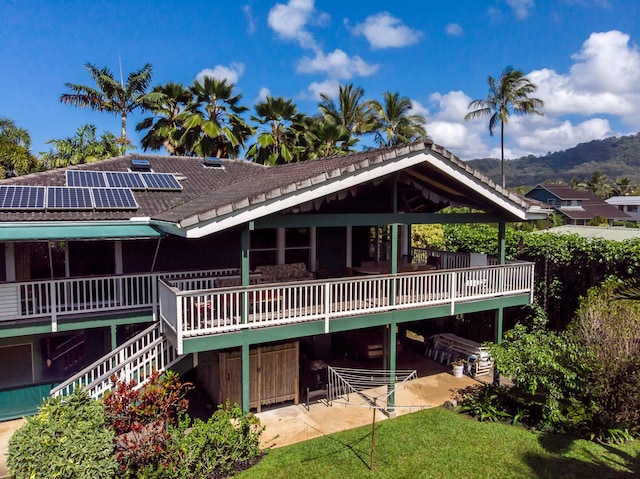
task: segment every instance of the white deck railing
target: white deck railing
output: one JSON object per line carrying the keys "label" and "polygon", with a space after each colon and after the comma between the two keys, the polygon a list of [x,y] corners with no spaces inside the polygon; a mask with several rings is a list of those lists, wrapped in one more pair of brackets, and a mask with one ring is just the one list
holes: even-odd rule
{"label": "white deck railing", "polygon": [[87,391],[91,397],[98,398],[113,387],[112,378],[128,382],[134,380],[138,383],[138,387],[144,384],[154,370],[161,372],[170,366],[177,358],[176,350],[160,332],[159,323],[155,323],[133,338],[51,390],[51,396],[67,396],[76,388],[81,388]]}
{"label": "white deck railing", "polygon": [[221,276],[240,273],[237,267],[213,270],[142,274],[116,275],[72,278],[0,284],[0,322],[50,317],[53,331],[57,331],[57,320],[61,317],[89,313],[130,310],[135,309],[154,309],[157,304],[157,284],[159,278],[166,278],[178,281],[182,281],[181,285],[190,289],[197,287],[212,287],[212,279]]}
{"label": "white deck railing", "polygon": [[333,280],[283,283],[242,287],[219,288],[185,291],[161,280],[159,288],[160,316],[177,340],[178,352],[182,352],[182,340],[189,337],[216,334],[250,328],[275,326],[321,319],[325,321],[325,331],[329,332],[329,320],[343,317],[387,311],[394,309],[417,308],[449,303],[453,315],[456,303],[508,295],[533,294],[533,263],[517,263],[508,265],[482,267],[463,270],[442,270],[423,272],[343,278]]}
{"label": "white deck railing", "polygon": [[[466,268],[479,265],[472,265],[472,257],[475,255],[464,252],[452,252],[425,248],[411,247],[412,263],[424,264],[429,263],[429,258],[436,258],[439,264],[439,268],[446,269]],[[481,255],[486,257],[486,265],[499,265],[499,260],[496,256]],[[517,261],[507,260],[507,264],[516,262]],[[475,256],[480,256],[476,254]]]}

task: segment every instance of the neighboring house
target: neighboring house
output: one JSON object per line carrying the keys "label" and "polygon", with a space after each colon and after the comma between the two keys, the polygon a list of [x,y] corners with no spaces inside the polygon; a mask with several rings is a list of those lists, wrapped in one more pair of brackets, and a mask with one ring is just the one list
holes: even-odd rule
{"label": "neighboring house", "polygon": [[605,201],[610,205],[616,207],[621,211],[625,213],[630,216],[632,220],[636,221],[640,221],[640,196],[616,196],[609,198]]}
{"label": "neighboring house", "polygon": [[577,225],[587,225],[594,217],[601,217],[606,219],[611,224],[615,221],[631,220],[631,217],[617,208],[608,204],[604,201],[590,192],[582,190],[577,190],[567,185],[545,184],[538,185],[525,194],[525,196],[539,201],[551,208],[564,219],[564,224]]}
{"label": "neighboring house", "polygon": [[[131,155],[0,181],[0,419],[32,413],[46,394],[63,394],[78,385],[98,396],[110,387],[110,377],[143,380],[153,368],[196,369],[198,380],[214,400],[237,399],[245,410],[264,404],[299,398],[303,372],[299,367],[301,347],[309,358],[330,361],[331,340],[335,333],[378,328],[384,331],[385,368],[395,370],[397,333],[406,323],[479,311],[495,310],[499,338],[503,308],[531,303],[533,291],[533,264],[504,262],[504,223],[541,219],[550,212],[538,203],[504,190],[439,146],[427,141],[272,168],[242,160]],[[453,255],[410,248],[410,224],[499,222],[500,258],[489,265],[485,255]],[[477,213],[441,213],[447,206],[466,206]],[[362,276],[350,276],[360,267]]]}

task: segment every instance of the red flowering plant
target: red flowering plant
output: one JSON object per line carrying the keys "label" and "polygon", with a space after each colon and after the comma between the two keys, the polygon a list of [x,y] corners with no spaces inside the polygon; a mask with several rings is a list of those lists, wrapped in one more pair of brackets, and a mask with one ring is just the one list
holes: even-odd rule
{"label": "red flowering plant", "polygon": [[147,382],[139,388],[137,381],[120,381],[114,376],[110,379],[115,387],[103,397],[107,424],[115,433],[115,454],[122,473],[135,477],[138,471],[148,466],[163,464],[169,455],[170,437],[167,426],[175,423],[180,412],[186,411],[188,404],[185,394],[191,387],[190,383],[181,384],[178,374],[168,370],[162,377],[157,371],[153,371]]}

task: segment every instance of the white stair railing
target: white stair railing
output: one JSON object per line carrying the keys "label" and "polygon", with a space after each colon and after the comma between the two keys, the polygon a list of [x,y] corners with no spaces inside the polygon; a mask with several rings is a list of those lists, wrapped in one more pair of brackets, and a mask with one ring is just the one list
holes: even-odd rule
{"label": "white stair railing", "polygon": [[81,388],[88,392],[90,396],[97,399],[113,387],[112,377],[119,381],[127,381],[135,380],[140,387],[147,381],[153,371],[162,372],[176,362],[179,358],[175,349],[161,333],[159,323],[155,323],[122,345],[51,390],[51,396],[66,396],[72,393],[75,388]]}

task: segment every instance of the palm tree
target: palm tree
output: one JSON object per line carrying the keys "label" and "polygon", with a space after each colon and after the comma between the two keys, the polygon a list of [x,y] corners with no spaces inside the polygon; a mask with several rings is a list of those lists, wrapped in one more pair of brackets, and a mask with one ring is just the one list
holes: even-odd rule
{"label": "palm tree", "polygon": [[537,108],[543,107],[545,102],[536,98],[529,98],[528,95],[536,91],[537,87],[526,78],[521,70],[515,70],[509,65],[503,72],[498,82],[492,77],[488,76],[489,92],[487,99],[473,100],[468,107],[471,111],[465,116],[465,120],[485,117],[489,117],[489,132],[492,137],[496,126],[500,124],[501,142],[501,167],[502,187],[505,188],[504,159],[504,126],[508,124],[511,112],[521,115],[530,114],[544,115]]}
{"label": "palm tree", "polygon": [[606,198],[611,188],[607,180],[606,175],[601,174],[599,171],[595,171],[589,179],[585,180],[586,189],[590,190],[593,194],[601,198]]}
{"label": "palm tree", "polygon": [[3,178],[26,174],[39,170],[40,164],[36,158],[30,151],[31,138],[27,130],[17,126],[13,120],[4,117],[0,117],[0,177]]}
{"label": "palm tree", "polygon": [[96,88],[80,84],[66,83],[66,87],[73,93],[61,94],[60,102],[80,107],[88,107],[94,110],[110,112],[121,116],[121,136],[119,140],[122,145],[122,153],[125,153],[129,142],[126,131],[127,115],[138,109],[148,109],[146,91],[150,85],[152,76],[152,66],[147,63],[139,70],[128,75],[126,84],[115,79],[111,71],[105,67],[100,69],[87,61],[85,67],[96,84]]}
{"label": "palm tree", "polygon": [[116,136],[109,132],[104,132],[100,138],[96,138],[96,129],[95,125],[83,125],[76,130],[75,136],[61,139],[52,139],[45,143],[53,145],[53,149],[48,152],[41,154],[41,158],[47,168],[55,168],[59,167],[93,162],[102,159],[117,156],[120,152]]}
{"label": "palm tree", "polygon": [[575,189],[584,189],[585,187],[585,185],[583,181],[576,177],[573,177],[570,182],[570,186]]}
{"label": "palm tree", "polygon": [[632,181],[629,177],[617,177],[611,189],[611,194],[614,196],[625,196],[632,195],[636,188]]}
{"label": "palm tree", "polygon": [[343,86],[339,86],[338,103],[336,104],[332,98],[325,94],[319,94],[322,100],[318,106],[325,119],[329,119],[349,132],[350,136],[354,137],[358,137],[374,129],[376,125],[375,118],[368,103],[363,101],[364,91],[361,87],[354,87],[352,83]]}
{"label": "palm tree", "polygon": [[250,146],[246,154],[247,158],[252,159],[258,163],[269,165],[274,165],[295,162],[299,158],[298,151],[299,147],[296,143],[299,136],[304,130],[302,123],[305,115],[298,113],[296,105],[292,100],[281,97],[274,98],[269,96],[265,101],[257,103],[255,107],[257,116],[251,116],[251,120],[265,126],[262,132],[258,135],[256,143]]}
{"label": "palm tree", "polygon": [[183,125],[185,130],[180,141],[190,153],[205,156],[223,157],[234,158],[238,156],[240,148],[244,147],[246,139],[253,134],[253,129],[239,115],[249,109],[239,104],[243,95],[233,95],[234,84],[226,81],[204,76],[202,83],[196,80],[189,89],[196,100],[178,118],[185,121]]}
{"label": "palm tree", "polygon": [[416,140],[418,138],[426,136],[426,131],[424,127],[426,120],[421,115],[411,114],[412,105],[410,99],[406,97],[400,97],[399,93],[392,93],[388,91],[383,94],[383,104],[376,100],[370,100],[367,105],[375,116],[376,125],[374,129],[375,133],[375,141],[380,147],[387,146],[391,146]]}
{"label": "palm tree", "polygon": [[182,113],[193,98],[191,92],[181,84],[170,82],[164,85],[156,86],[149,95],[148,103],[154,116],[145,118],[136,127],[136,131],[149,130],[140,142],[143,149],[160,150],[163,146],[170,155],[187,155],[187,150],[184,145],[180,143],[180,139],[184,133],[183,122],[180,118]]}
{"label": "palm tree", "polygon": [[307,158],[312,159],[325,158],[330,156],[346,154],[357,140],[353,139],[346,129],[332,120],[326,120],[321,117],[311,117],[306,123],[306,130],[305,135]]}

